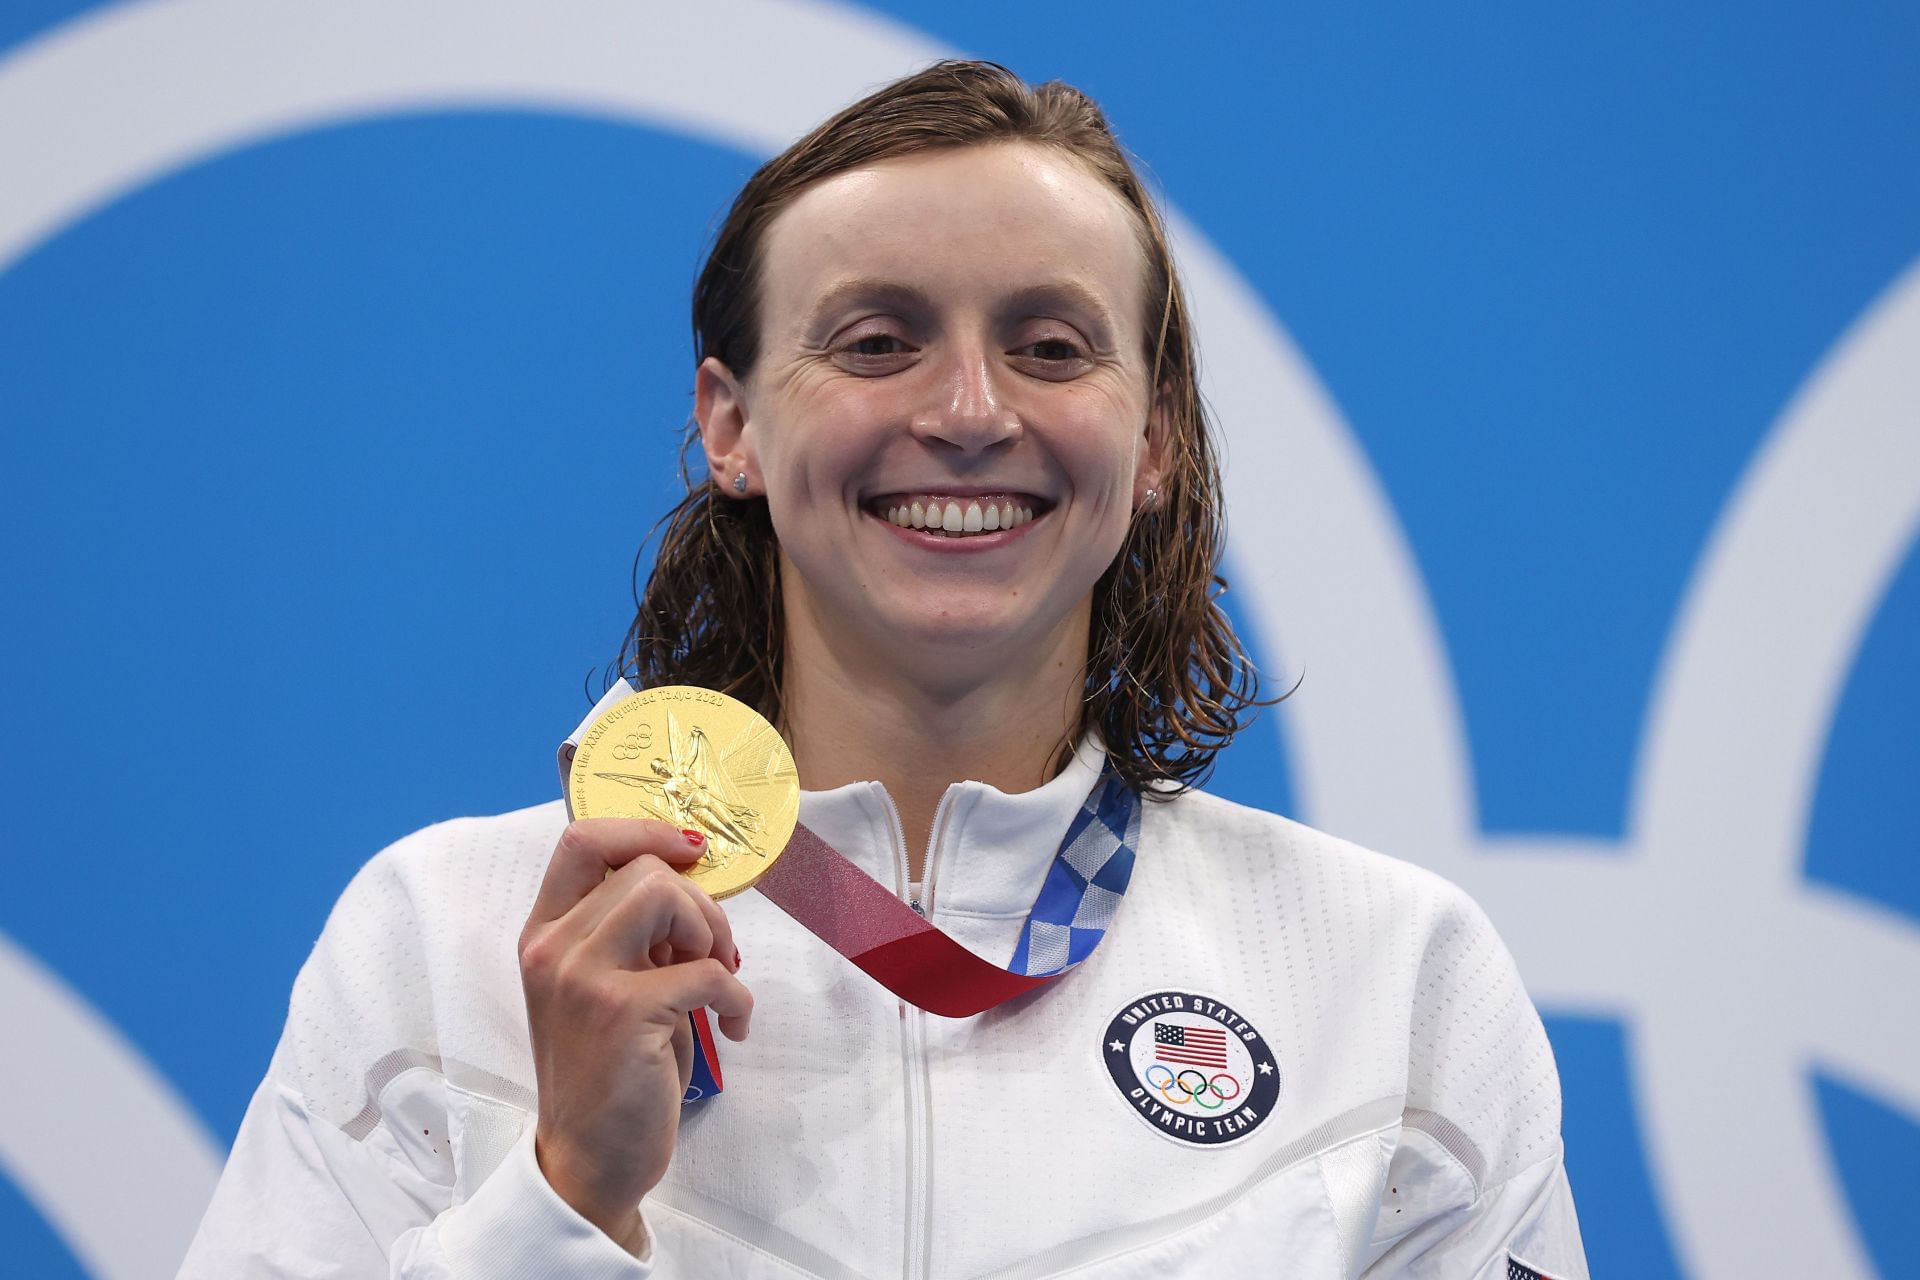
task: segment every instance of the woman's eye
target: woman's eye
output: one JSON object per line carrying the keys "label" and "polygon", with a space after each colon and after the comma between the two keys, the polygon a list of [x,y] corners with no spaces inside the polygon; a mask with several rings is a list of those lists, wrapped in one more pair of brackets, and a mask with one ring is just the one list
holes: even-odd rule
{"label": "woman's eye", "polygon": [[857,356],[871,358],[882,357],[900,354],[906,350],[905,344],[892,334],[869,334],[856,339],[842,348],[843,352]]}
{"label": "woman's eye", "polygon": [[1049,338],[1039,340],[1019,348],[1017,354],[1028,355],[1045,363],[1058,364],[1081,359],[1081,351],[1072,341],[1062,338]]}

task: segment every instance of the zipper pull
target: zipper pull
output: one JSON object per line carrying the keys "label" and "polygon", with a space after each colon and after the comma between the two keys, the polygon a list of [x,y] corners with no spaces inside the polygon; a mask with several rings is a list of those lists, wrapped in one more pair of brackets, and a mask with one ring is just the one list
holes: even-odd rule
{"label": "zipper pull", "polygon": [[925,918],[925,912],[921,902],[918,897],[909,898],[909,904],[912,910],[923,918]]}

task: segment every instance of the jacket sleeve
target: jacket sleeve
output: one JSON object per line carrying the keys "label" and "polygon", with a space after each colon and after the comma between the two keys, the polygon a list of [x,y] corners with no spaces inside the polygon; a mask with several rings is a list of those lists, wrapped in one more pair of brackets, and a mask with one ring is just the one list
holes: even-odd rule
{"label": "jacket sleeve", "polygon": [[366,866],[344,894],[294,985],[287,1025],[268,1071],[249,1104],[224,1171],[179,1274],[183,1280],[247,1280],[298,1276],[302,1280],[520,1280],[555,1275],[603,1280],[645,1280],[655,1274],[649,1241],[616,1242],[575,1212],[547,1183],[535,1160],[531,1117],[524,1109],[476,1095],[446,1080],[429,1014],[433,1004],[406,878],[393,864],[394,847]]}
{"label": "jacket sleeve", "polygon": [[1407,1103],[1362,1277],[1372,1280],[1588,1280],[1587,1265],[1564,1163],[1560,1131],[1561,1098],[1551,1047],[1510,955],[1479,906],[1449,884],[1426,939],[1411,1017]]}
{"label": "jacket sleeve", "polygon": [[655,1274],[644,1239],[631,1253],[580,1216],[553,1191],[536,1165],[530,1123],[497,1168],[464,1203],[452,1204],[451,1189],[425,1179],[414,1168],[310,1115],[297,1097],[269,1077],[254,1096],[215,1194],[180,1271],[181,1280],[247,1280],[286,1277],[421,1280],[527,1280],[556,1274],[598,1280],[647,1280]]}

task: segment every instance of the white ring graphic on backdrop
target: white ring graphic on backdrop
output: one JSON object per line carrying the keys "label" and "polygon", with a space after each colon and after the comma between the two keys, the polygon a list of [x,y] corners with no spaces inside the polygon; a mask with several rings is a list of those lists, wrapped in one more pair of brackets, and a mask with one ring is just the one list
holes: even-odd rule
{"label": "white ring graphic on backdrop", "polygon": [[[1601,1012],[1629,1022],[1650,1162],[1683,1264],[1695,1275],[1871,1274],[1832,1170],[1804,1071],[1812,1061],[1920,1118],[1920,1030],[1883,1014],[1920,973],[1920,931],[1895,913],[1802,883],[1798,871],[1815,769],[1852,656],[1920,515],[1920,380],[1897,356],[1920,348],[1920,273],[1910,273],[1837,347],[1773,432],[1722,517],[1682,606],[1650,705],[1625,842],[1492,838],[1480,833],[1461,713],[1443,642],[1406,539],[1352,432],[1265,304],[1194,227],[1168,211],[1208,354],[1206,393],[1228,435],[1237,589],[1289,668],[1312,667],[1312,685],[1280,718],[1305,819],[1376,847],[1414,857],[1465,884],[1499,922],[1543,1006]],[[0,173],[33,175],[0,201],[0,270],[109,202],[173,171],[288,133],[395,113],[506,106],[623,120],[766,154],[861,92],[950,50],[865,11],[797,1],[644,8],[613,0],[559,0],[511,9],[440,1],[259,6],[242,0],[151,0],[104,9],[31,42],[0,63]],[[149,1275],[158,1241],[186,1242],[220,1161],[217,1151],[136,1050],[97,1028],[98,1017],[11,947],[0,945],[0,985],[53,996],[28,1006],[27,1042],[63,1035],[86,1069],[137,1088],[160,1123],[134,1179],[103,1187],[90,1154],[126,1137],[96,1112],[54,1096],[70,1126],[56,1144],[15,1113],[0,1112],[0,1161],[96,1276]],[[1754,679],[1784,670],[1812,678],[1805,688]],[[1580,901],[1573,915],[1535,907]]]}

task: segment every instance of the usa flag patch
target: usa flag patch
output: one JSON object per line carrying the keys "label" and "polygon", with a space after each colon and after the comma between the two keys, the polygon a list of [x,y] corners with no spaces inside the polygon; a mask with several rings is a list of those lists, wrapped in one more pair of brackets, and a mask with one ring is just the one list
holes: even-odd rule
{"label": "usa flag patch", "polygon": [[1509,1254],[1507,1274],[1507,1280],[1553,1280],[1551,1277],[1528,1265],[1519,1261]]}

